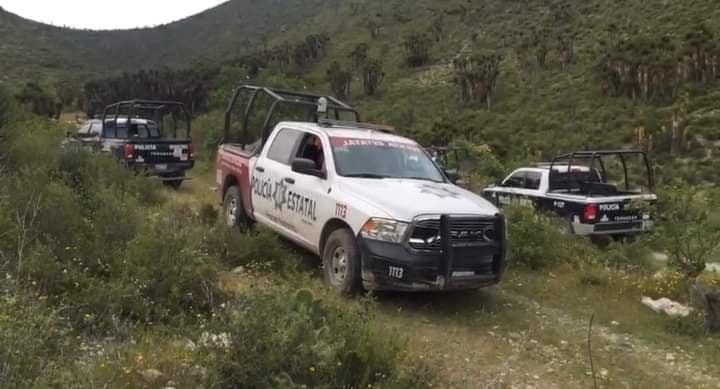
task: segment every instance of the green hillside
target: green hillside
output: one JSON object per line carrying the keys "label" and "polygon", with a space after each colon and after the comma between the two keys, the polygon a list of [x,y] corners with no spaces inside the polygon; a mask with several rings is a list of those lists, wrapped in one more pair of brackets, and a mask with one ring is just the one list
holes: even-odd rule
{"label": "green hillside", "polygon": [[244,53],[261,44],[263,38],[280,30],[290,29],[295,24],[325,8],[337,6],[342,0],[234,0],[189,18],[158,27],[116,31],[84,31],[51,26],[21,18],[0,8],[0,49],[3,59],[0,63],[0,76],[3,81],[12,83],[21,80],[36,80],[45,81],[60,77],[83,78],[92,75],[106,75],[126,70],[130,71],[161,66],[175,67],[188,65],[196,61],[215,62]]}
{"label": "green hillside", "polygon": [[[715,171],[708,154],[715,150],[703,147],[718,139],[718,61],[720,29],[720,8],[711,0],[669,2],[658,0],[640,2],[599,0],[585,2],[563,1],[477,1],[451,0],[440,3],[432,1],[378,1],[370,0],[345,7],[340,14],[325,13],[277,39],[292,41],[311,33],[327,31],[333,42],[325,60],[310,71],[297,71],[312,85],[328,89],[326,71],[336,59],[344,69],[351,69],[351,53],[365,43],[369,57],[378,59],[386,76],[377,96],[365,97],[357,71],[351,87],[353,99],[371,119],[388,121],[427,144],[443,144],[458,138],[466,138],[475,143],[487,143],[506,160],[543,159],[554,153],[576,148],[627,147],[636,142],[635,128],[644,127],[646,136],[639,142],[663,160],[671,149],[670,140],[673,114],[678,113],[686,141],[674,152],[681,162],[694,156],[692,167],[673,162],[673,168],[682,169],[689,177]],[[455,61],[468,57],[490,58],[496,55],[501,56],[491,108],[487,108],[485,99],[463,103],[457,78],[460,73]],[[608,70],[614,62],[626,63],[630,73],[649,68],[649,95],[613,92]],[[693,73],[691,56],[695,45],[707,50],[708,76],[682,77],[653,86],[652,81],[661,79],[664,69],[669,73]],[[421,66],[409,66],[406,44],[413,35],[426,39],[427,58]],[[543,51],[546,55],[542,65],[537,58]],[[631,78],[618,85],[633,84]],[[666,83],[670,92],[661,94]]]}

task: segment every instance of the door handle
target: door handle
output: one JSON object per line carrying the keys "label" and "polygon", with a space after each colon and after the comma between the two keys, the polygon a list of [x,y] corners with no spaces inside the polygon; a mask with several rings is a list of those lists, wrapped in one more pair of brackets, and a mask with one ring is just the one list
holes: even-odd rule
{"label": "door handle", "polygon": [[255,170],[262,173],[263,172],[265,172],[265,169],[263,167],[258,166],[254,168],[256,169]]}
{"label": "door handle", "polygon": [[292,178],[284,178],[285,182],[292,185],[295,184],[295,180]]}

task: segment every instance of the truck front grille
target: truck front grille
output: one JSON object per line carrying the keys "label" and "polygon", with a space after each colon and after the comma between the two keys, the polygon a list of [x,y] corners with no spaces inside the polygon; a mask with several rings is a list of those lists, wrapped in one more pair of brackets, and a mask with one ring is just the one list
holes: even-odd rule
{"label": "truck front grille", "polygon": [[[502,238],[498,233],[498,217],[463,217],[450,219],[449,234],[451,243],[455,244],[472,246],[483,245],[489,243],[500,242]],[[442,241],[441,222],[440,218],[422,219],[415,222],[410,236],[408,241],[408,245],[415,250],[432,251],[440,251],[442,248]]]}

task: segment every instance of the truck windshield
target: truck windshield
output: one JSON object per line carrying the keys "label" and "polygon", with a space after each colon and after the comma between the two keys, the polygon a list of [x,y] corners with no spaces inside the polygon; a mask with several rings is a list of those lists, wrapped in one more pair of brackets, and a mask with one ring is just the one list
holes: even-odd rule
{"label": "truck windshield", "polygon": [[416,144],[363,139],[339,138],[331,138],[331,140],[337,173],[342,176],[347,177],[374,178],[380,179],[387,178],[394,178],[423,180],[439,182],[445,182],[444,176],[423,150]]}

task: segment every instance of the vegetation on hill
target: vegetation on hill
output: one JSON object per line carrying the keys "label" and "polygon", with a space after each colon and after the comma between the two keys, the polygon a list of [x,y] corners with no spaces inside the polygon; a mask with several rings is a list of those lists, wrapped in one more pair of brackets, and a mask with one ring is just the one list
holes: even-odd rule
{"label": "vegetation on hill", "polygon": [[[344,0],[232,0],[197,15],[158,27],[116,31],[90,31],[51,26],[31,21],[10,13],[0,8],[0,34],[3,38],[0,49],[5,59],[0,64],[0,81],[14,84],[19,80],[40,82],[50,87],[55,80],[68,78],[76,82],[81,82],[92,76],[105,75],[114,75],[123,71],[136,71],[166,66],[172,68],[188,66],[196,62],[215,63],[241,55],[263,45],[264,41],[279,31],[288,30],[301,21],[326,9],[336,9]],[[112,18],[114,15],[93,15],[97,18]]]}

